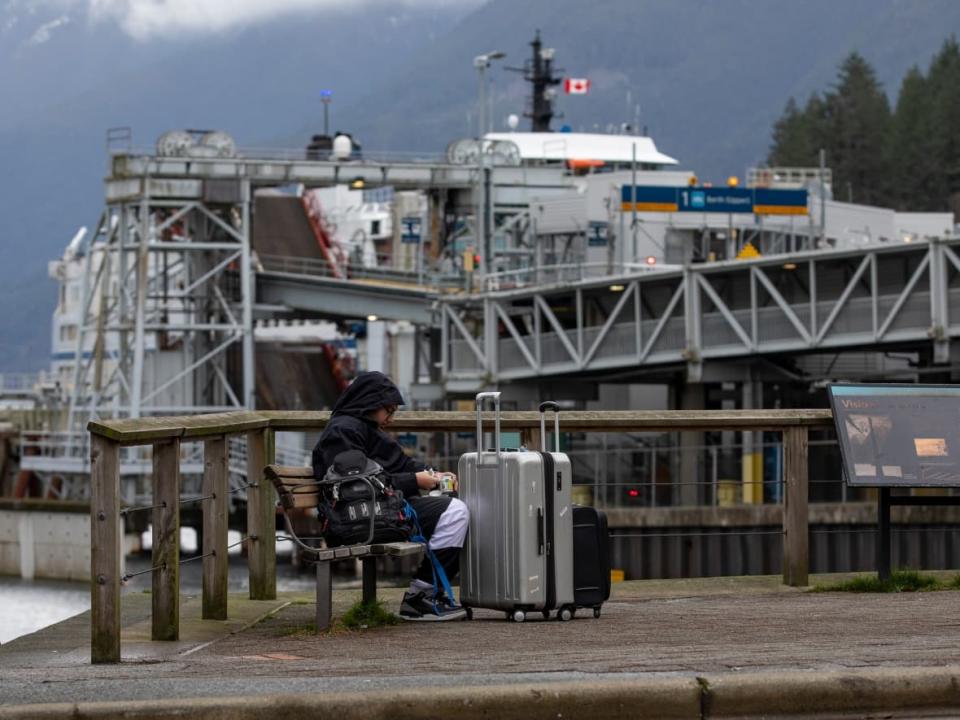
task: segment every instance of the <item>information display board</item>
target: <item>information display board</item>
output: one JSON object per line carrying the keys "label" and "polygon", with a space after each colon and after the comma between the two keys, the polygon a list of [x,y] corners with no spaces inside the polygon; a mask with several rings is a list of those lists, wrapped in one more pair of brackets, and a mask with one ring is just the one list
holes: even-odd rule
{"label": "information display board", "polygon": [[882,487],[960,487],[960,385],[836,384],[828,387],[847,485],[855,486]]}

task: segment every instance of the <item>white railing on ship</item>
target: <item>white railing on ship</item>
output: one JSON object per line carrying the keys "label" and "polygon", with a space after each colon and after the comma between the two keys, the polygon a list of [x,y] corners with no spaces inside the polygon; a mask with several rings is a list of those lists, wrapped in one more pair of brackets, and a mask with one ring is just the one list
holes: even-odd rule
{"label": "white railing on ship", "polygon": [[501,271],[483,276],[483,286],[485,291],[492,291],[539,285],[558,284],[607,277],[614,277],[677,269],[677,266],[651,265],[644,263],[614,263],[598,262],[596,263],[570,263],[535,266]]}
{"label": "white railing on ship", "polygon": [[[347,279],[357,279],[374,280],[424,286],[433,288],[444,287],[460,287],[463,281],[461,275],[448,275],[431,272],[419,273],[415,270],[403,270],[391,267],[365,267],[351,264],[347,269]],[[321,277],[334,277],[333,271],[325,260],[314,258],[263,254],[258,255],[259,267],[262,271]]]}
{"label": "white railing on ship", "polygon": [[[20,452],[23,466],[28,467],[38,459],[66,459],[75,461],[75,472],[87,473],[89,462],[89,432],[26,431],[20,434]],[[299,436],[277,435],[275,442],[277,463],[285,465],[310,465],[310,453],[298,440]],[[134,467],[146,474],[152,472],[151,446],[121,448],[122,464],[126,467]],[[242,476],[246,475],[247,450],[245,437],[240,435],[229,438],[229,467],[231,472]],[[184,442],[181,446],[181,466],[188,469],[197,468],[199,473],[203,463],[203,442]]]}
{"label": "white railing on ship", "polygon": [[248,160],[287,162],[317,161],[359,165],[373,163],[450,165],[444,153],[437,153],[372,150],[363,150],[358,155],[338,160],[330,150],[308,150],[304,148],[276,148],[248,147],[238,148],[234,157],[211,157],[184,155],[161,156],[157,154],[154,147],[115,150],[112,154],[149,158],[161,161],[222,162],[242,162]]}
{"label": "white railing on ship", "polygon": [[0,373],[0,392],[16,392],[33,391],[38,384],[44,382],[47,376],[43,373]]}

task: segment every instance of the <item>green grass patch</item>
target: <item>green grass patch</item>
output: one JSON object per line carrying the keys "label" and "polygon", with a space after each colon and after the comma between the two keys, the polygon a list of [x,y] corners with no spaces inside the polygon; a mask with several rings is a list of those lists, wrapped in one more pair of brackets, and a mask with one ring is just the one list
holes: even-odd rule
{"label": "green grass patch", "polygon": [[949,589],[960,589],[960,574],[948,583],[944,583],[934,577],[910,570],[900,570],[891,572],[891,577],[886,580],[881,580],[875,575],[859,577],[835,584],[819,584],[813,587],[813,592],[889,593],[906,592],[919,592]]}
{"label": "green grass patch", "polygon": [[960,589],[960,573],[951,579],[947,584],[947,587],[951,589]]}
{"label": "green grass patch", "polygon": [[[401,619],[386,609],[382,600],[368,605],[359,600],[341,618],[335,619],[329,628],[319,635],[336,635],[369,629],[400,624]],[[305,640],[318,637],[315,622],[309,622],[277,629],[273,631],[277,637],[286,637],[294,639]],[[271,615],[261,621],[280,619],[275,615]],[[296,605],[302,603],[290,603]]]}
{"label": "green grass patch", "polygon": [[342,626],[351,630],[365,629],[395,625],[401,622],[400,618],[384,608],[384,602],[365,603],[358,600],[344,615],[341,621]]}

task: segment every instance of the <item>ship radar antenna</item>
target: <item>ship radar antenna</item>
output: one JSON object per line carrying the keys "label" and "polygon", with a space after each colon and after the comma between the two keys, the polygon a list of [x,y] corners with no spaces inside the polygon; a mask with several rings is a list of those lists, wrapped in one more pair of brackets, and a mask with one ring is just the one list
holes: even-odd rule
{"label": "ship radar antenna", "polygon": [[532,84],[532,101],[524,116],[531,119],[531,131],[536,132],[550,132],[552,118],[562,118],[562,114],[554,113],[553,104],[556,93],[554,87],[561,83],[561,79],[556,73],[562,74],[563,70],[553,67],[555,49],[542,47],[539,29],[537,30],[534,39],[530,44],[532,48],[532,58],[524,63],[524,67],[506,67],[507,70],[522,73],[525,80]]}

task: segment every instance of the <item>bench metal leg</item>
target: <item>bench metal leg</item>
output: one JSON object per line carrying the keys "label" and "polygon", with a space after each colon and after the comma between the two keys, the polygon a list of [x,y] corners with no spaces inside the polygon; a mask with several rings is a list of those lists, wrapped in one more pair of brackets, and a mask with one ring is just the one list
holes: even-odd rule
{"label": "bench metal leg", "polygon": [[316,569],[316,632],[321,632],[330,627],[332,606],[331,562],[317,562]]}
{"label": "bench metal leg", "polygon": [[366,557],[362,559],[362,602],[365,604],[371,604],[376,602],[377,591],[376,587],[377,583],[377,559],[374,557]]}

